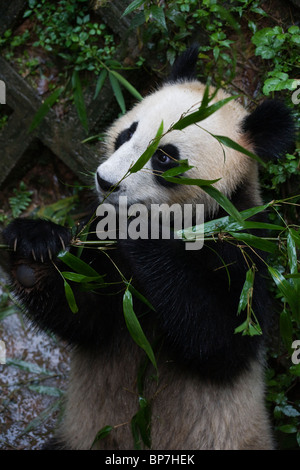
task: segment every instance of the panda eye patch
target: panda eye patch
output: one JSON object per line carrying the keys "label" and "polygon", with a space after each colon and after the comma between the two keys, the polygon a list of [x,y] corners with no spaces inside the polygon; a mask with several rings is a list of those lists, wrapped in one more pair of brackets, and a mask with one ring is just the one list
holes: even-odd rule
{"label": "panda eye patch", "polygon": [[160,176],[164,172],[179,165],[180,155],[178,148],[172,144],[166,144],[166,145],[159,147],[152,157],[151,162],[155,179],[161,185],[168,187],[174,186],[174,183],[170,183]]}
{"label": "panda eye patch", "polygon": [[155,153],[152,158],[152,165],[154,169],[159,170],[165,171],[166,169],[171,168],[175,166],[178,166],[178,161],[180,158],[178,148],[171,144],[167,144],[167,145],[159,147],[157,151]]}
{"label": "panda eye patch", "polygon": [[116,150],[123,145],[123,144],[131,139],[137,128],[138,124],[138,122],[133,122],[130,127],[122,131],[118,136],[115,142],[115,150]]}

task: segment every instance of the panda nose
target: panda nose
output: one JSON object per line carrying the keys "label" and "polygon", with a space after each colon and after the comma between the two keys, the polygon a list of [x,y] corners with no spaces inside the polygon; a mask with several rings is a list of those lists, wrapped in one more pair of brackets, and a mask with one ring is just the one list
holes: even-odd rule
{"label": "panda nose", "polygon": [[119,190],[119,186],[115,186],[115,184],[108,181],[102,178],[98,172],[97,174],[97,180],[98,184],[103,191],[107,192],[112,191],[116,192]]}

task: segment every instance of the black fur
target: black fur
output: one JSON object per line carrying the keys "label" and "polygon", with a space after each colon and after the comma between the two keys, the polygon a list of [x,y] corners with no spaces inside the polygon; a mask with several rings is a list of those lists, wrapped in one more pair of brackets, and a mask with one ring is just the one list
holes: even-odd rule
{"label": "black fur", "polygon": [[[81,292],[75,282],[72,286],[80,312],[72,314],[66,298],[63,281],[55,265],[62,271],[70,270],[67,266],[56,258],[57,253],[62,251],[61,238],[63,238],[66,246],[70,243],[71,235],[68,229],[45,220],[16,219],[3,231],[3,236],[11,249],[12,273],[12,286],[21,303],[24,307],[30,319],[42,329],[53,332],[71,344],[85,347],[92,345],[92,348],[96,348],[107,340],[113,324],[116,320],[114,313],[120,301],[120,295],[110,295],[120,290],[120,285],[101,289],[97,294],[86,292]],[[84,250],[85,261],[95,268],[101,274],[111,272],[106,281],[117,282],[121,280],[116,271],[111,269],[111,265],[105,256],[99,256],[92,250]],[[31,290],[21,286],[17,279],[18,267],[23,264],[34,270],[36,278],[36,283]],[[112,315],[103,315],[102,321],[99,316],[99,309],[105,313],[108,309]],[[48,246],[51,250],[53,262],[49,259]],[[37,261],[33,259],[32,250],[36,253]],[[95,226],[91,230],[95,231]]]}
{"label": "black fur", "polygon": [[175,62],[172,68],[172,70],[168,79],[168,82],[187,81],[196,80],[196,71],[197,61],[199,50],[199,45],[194,44],[179,56],[179,58]]}
{"label": "black fur", "polygon": [[[263,338],[257,336],[251,337],[234,334],[234,329],[245,320],[245,312],[238,317],[237,311],[240,294],[245,278],[247,267],[239,248],[222,241],[208,243],[199,251],[186,251],[181,241],[141,240],[132,241],[128,239],[121,242],[121,249],[129,262],[138,286],[156,309],[160,327],[164,334],[168,352],[172,350],[173,358],[179,364],[195,369],[198,374],[216,381],[231,381],[240,372],[248,367],[250,359],[257,357]],[[264,269],[258,257],[255,261],[259,269],[256,278],[253,307],[262,328],[265,334],[269,320],[265,282],[263,277]],[[221,259],[228,267],[230,278],[230,284]]]}
{"label": "black fur", "polygon": [[129,128],[123,130],[118,136],[115,142],[115,150],[116,150],[123,145],[123,144],[131,139],[138,126],[138,122],[133,122]]}
{"label": "black fur", "polygon": [[242,131],[249,135],[254,145],[255,153],[262,158],[268,159],[281,157],[285,152],[292,150],[295,140],[295,128],[293,118],[290,109],[286,107],[284,103],[276,100],[266,100],[255,109],[252,113],[247,116],[242,124]]}
{"label": "black fur", "polygon": [[[158,322],[158,330],[164,333],[166,350],[171,358],[186,367],[196,367],[199,374],[219,381],[230,380],[248,365],[250,359],[256,356],[261,338],[251,338],[233,334],[234,330],[245,318],[237,315],[238,302],[247,267],[239,248],[220,241],[207,244],[199,251],[186,251],[181,240],[118,240],[119,249],[113,255],[114,261],[128,277],[132,277],[139,290],[149,299],[156,311],[155,317],[151,316],[152,327]],[[62,227],[51,224],[51,231],[45,236],[46,221],[32,221],[19,219],[6,228],[4,236],[12,248],[16,234],[21,251],[14,252],[12,258],[14,263],[23,262],[24,252],[22,248],[26,244],[29,259],[24,262],[35,269],[38,281],[32,290],[17,286],[16,291],[29,313],[30,318],[42,328],[54,332],[71,344],[90,349],[101,350],[112,335],[124,334],[124,326],[120,285],[100,289],[97,293],[81,292],[76,284],[72,286],[79,309],[75,315],[71,312],[66,300],[62,278],[51,262],[33,263],[30,253],[32,247],[45,258],[47,254],[47,243],[52,244],[52,238],[61,233]],[[90,250],[83,250],[84,259],[101,274],[107,274],[106,282],[117,282],[121,280],[116,270],[103,254]],[[253,307],[263,330],[268,323],[262,273],[263,266],[258,257],[255,261],[259,269]],[[227,265],[230,275],[230,285],[220,259]],[[61,271],[67,268],[56,259],[55,263]],[[149,330],[147,315],[143,325]],[[28,239],[26,232],[31,225]],[[20,230],[17,234],[16,224]]]}
{"label": "black fur", "polygon": [[[164,172],[179,165],[178,160],[180,160],[180,156],[179,151],[177,147],[171,144],[166,144],[168,145],[161,146],[154,154],[151,159],[152,167],[154,171],[154,176],[156,183],[165,187],[174,187],[175,184],[164,179],[160,175]],[[164,162],[161,162],[161,157],[165,157],[168,159]]]}
{"label": "black fur", "polygon": [[27,258],[42,262],[48,260],[67,247],[71,239],[71,235],[69,230],[50,221],[46,220],[34,220],[22,219],[20,218],[13,221],[8,228],[3,231],[3,235],[6,239],[12,250],[16,250],[19,257]]}

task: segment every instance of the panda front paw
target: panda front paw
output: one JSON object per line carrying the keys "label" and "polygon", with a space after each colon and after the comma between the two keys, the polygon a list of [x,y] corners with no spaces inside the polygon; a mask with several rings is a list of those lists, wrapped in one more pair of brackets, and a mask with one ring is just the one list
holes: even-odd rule
{"label": "panda front paw", "polygon": [[36,219],[22,219],[20,218],[15,220],[6,227],[3,232],[3,236],[9,247],[14,253],[15,257],[43,263],[53,259],[61,250],[65,250],[69,244],[71,239],[71,231],[48,220]]}

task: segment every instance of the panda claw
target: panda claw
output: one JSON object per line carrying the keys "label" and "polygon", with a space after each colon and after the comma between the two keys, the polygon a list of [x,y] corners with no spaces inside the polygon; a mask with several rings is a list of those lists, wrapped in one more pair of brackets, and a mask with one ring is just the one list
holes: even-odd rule
{"label": "panda claw", "polygon": [[48,255],[50,260],[52,260],[52,254],[50,248],[48,248]]}
{"label": "panda claw", "polygon": [[63,250],[66,250],[65,244],[61,236],[59,234],[59,238],[61,242],[61,244],[63,248]]}
{"label": "panda claw", "polygon": [[17,249],[17,244],[18,240],[19,239],[15,238],[14,243],[13,249],[15,253]]}
{"label": "panda claw", "polygon": [[37,261],[35,253],[33,249],[32,248],[31,252],[34,260]]}

